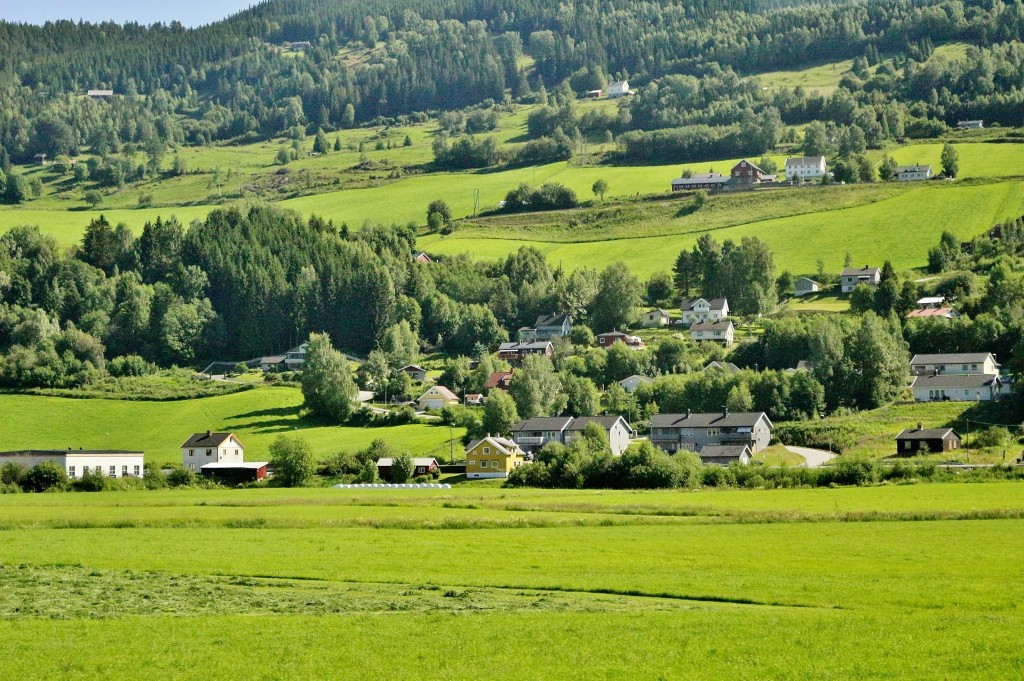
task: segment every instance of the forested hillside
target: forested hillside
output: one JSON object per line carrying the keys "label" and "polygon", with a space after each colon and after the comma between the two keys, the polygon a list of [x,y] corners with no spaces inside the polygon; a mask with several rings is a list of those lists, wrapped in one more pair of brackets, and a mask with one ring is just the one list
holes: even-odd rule
{"label": "forested hillside", "polygon": [[[546,101],[546,93],[560,86],[575,93],[601,87],[613,78],[628,77],[641,95],[609,119],[585,121],[581,133],[599,135],[666,128],[677,130],[669,149],[709,154],[709,142],[697,148],[678,139],[731,140],[724,148],[757,154],[780,133],[779,122],[794,125],[814,121],[861,128],[869,146],[887,138],[936,135],[935,127],[969,116],[1018,126],[1024,89],[1024,4],[998,0],[811,3],[732,0],[721,2],[571,2],[456,0],[371,1],[288,0],[264,3],[217,24],[188,31],[180,26],[57,23],[41,27],[0,23],[0,161],[27,161],[37,154],[117,153],[127,144],[159,158],[168,147],[284,135],[296,137],[376,119],[463,108],[488,100]],[[812,96],[801,90],[764,90],[742,76],[834,59],[856,59],[852,73],[832,97]],[[973,45],[964,60],[928,60],[934,45],[955,40]],[[636,159],[651,157],[643,147],[657,144],[634,132],[625,145]],[[83,96],[93,88],[113,89],[110,100],[92,101]],[[737,139],[736,125],[745,131],[756,117],[757,139]]]}

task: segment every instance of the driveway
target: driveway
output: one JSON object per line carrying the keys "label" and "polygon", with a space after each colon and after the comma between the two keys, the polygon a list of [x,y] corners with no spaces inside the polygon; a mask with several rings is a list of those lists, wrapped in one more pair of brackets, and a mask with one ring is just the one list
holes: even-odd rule
{"label": "driveway", "polygon": [[825,463],[836,457],[836,454],[825,450],[793,446],[784,446],[788,451],[802,456],[805,460],[806,467],[811,468],[819,468]]}

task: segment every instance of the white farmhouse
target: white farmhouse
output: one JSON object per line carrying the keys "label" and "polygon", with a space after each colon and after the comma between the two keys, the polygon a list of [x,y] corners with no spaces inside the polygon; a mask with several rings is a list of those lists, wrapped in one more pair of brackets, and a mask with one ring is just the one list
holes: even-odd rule
{"label": "white farmhouse", "polygon": [[785,165],[785,176],[787,180],[794,181],[807,181],[818,180],[828,172],[824,155],[810,157],[787,158]]}
{"label": "white farmhouse", "polygon": [[719,321],[729,316],[729,306],[726,298],[683,298],[680,306],[683,324],[691,324],[695,322],[713,321]]}
{"label": "white farmhouse", "polygon": [[895,174],[895,179],[900,182],[929,180],[932,176],[932,167],[929,165],[912,165],[908,166],[901,166],[896,169]]}
{"label": "white farmhouse", "polygon": [[68,450],[25,450],[0,452],[0,464],[13,463],[30,468],[47,461],[52,462],[64,469],[70,479],[80,478],[84,473],[93,473],[113,478],[128,477],[143,477],[143,451],[105,450]]}
{"label": "white farmhouse", "polygon": [[244,462],[244,446],[233,433],[216,433],[208,430],[204,433],[197,433],[188,438],[181,446],[182,464],[187,469],[198,471],[207,464],[240,463]]}
{"label": "white farmhouse", "polygon": [[631,93],[629,84],[627,80],[623,79],[614,82],[607,87],[607,97],[611,99],[630,95]]}

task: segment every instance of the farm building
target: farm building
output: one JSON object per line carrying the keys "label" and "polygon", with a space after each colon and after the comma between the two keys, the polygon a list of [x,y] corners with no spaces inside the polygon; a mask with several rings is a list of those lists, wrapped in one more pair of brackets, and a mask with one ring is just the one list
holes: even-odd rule
{"label": "farm building", "polygon": [[476,440],[470,443],[465,450],[466,460],[466,475],[469,479],[492,478],[507,478],[512,470],[522,465],[525,461],[525,454],[516,443],[503,437],[488,436],[480,440]]}
{"label": "farm building", "polygon": [[993,353],[948,353],[944,354],[918,354],[911,359],[910,364],[911,374],[917,375],[944,374],[974,374],[994,376],[999,376],[999,366]]}
{"label": "farm building", "polygon": [[[412,477],[426,476],[430,475],[439,474],[440,470],[439,463],[435,458],[429,457],[414,457],[411,460],[413,466]],[[383,480],[391,480],[391,473],[394,463],[394,458],[387,457],[379,458],[376,463],[378,474]]]}
{"label": "farm building", "polygon": [[764,182],[771,182],[775,180],[775,176],[769,174],[755,164],[745,159],[735,165],[730,172],[730,185],[745,185],[758,184]]}
{"label": "farm building", "polygon": [[961,439],[954,429],[950,428],[924,429],[922,424],[918,422],[917,429],[904,429],[896,438],[897,455],[908,455],[920,453],[931,453],[946,452],[961,448]]}
{"label": "farm building", "polygon": [[694,322],[709,321],[718,321],[729,316],[729,306],[727,298],[683,298],[680,304],[682,324],[690,324]]}
{"label": "farm building", "polygon": [[268,462],[236,462],[227,461],[207,463],[199,468],[201,476],[213,479],[223,484],[234,485],[261,480],[267,477]]}
{"label": "farm building", "polygon": [[670,324],[671,320],[670,314],[665,310],[658,308],[644,313],[641,318],[641,326],[644,328],[656,328]]}
{"label": "farm building", "polygon": [[431,386],[417,401],[420,410],[425,410],[429,409],[436,410],[440,410],[447,406],[459,404],[460,400],[452,391],[443,386]]}
{"label": "farm building", "polygon": [[827,172],[826,162],[824,156],[807,157],[787,158],[785,164],[785,179],[792,181],[806,181],[817,180],[824,176]]}
{"label": "farm building", "polygon": [[180,446],[182,457],[182,465],[190,470],[197,471],[207,464],[228,462],[239,463],[244,462],[244,446],[233,433],[223,432],[213,432],[209,430],[204,433],[196,433],[191,436]]}
{"label": "farm building", "polygon": [[880,283],[881,271],[879,268],[873,268],[866,265],[862,268],[844,268],[840,274],[841,288],[842,293],[850,293],[859,285],[876,286]]}
{"label": "farm building", "polygon": [[690,330],[692,339],[697,342],[706,341],[722,343],[727,346],[731,345],[734,341],[735,330],[731,320],[722,320],[713,322],[698,322],[691,325]]}
{"label": "farm building", "polygon": [[707,190],[713,190],[722,188],[729,182],[730,178],[714,171],[707,173],[695,173],[687,177],[674,178],[671,182],[671,189],[673,192],[684,191],[689,191],[702,189]]}
{"label": "farm building", "polygon": [[908,166],[901,166],[896,169],[895,174],[895,179],[900,182],[929,180],[932,176],[932,167],[929,165],[912,165]]}
{"label": "farm building", "polygon": [[757,453],[769,445],[773,425],[764,412],[750,412],[732,413],[727,408],[721,412],[707,413],[661,414],[652,416],[650,423],[650,441],[670,453],[682,450],[698,451],[710,445],[747,445],[752,453]]}
{"label": "farm building", "polygon": [[596,339],[598,346],[604,348],[609,348],[616,342],[621,341],[629,347],[635,349],[641,349],[645,347],[644,341],[638,337],[630,335],[618,331],[614,331],[597,335]]}
{"label": "farm building", "polygon": [[799,297],[820,291],[820,284],[816,281],[807,277],[799,277],[795,283],[795,289],[794,296]]}
{"label": "farm building", "polygon": [[113,478],[128,477],[142,477],[144,468],[144,453],[140,451],[108,450],[89,450],[69,448],[65,450],[24,450],[0,452],[0,465],[12,463],[31,468],[46,461],[54,463],[65,471],[70,479],[80,478],[84,474],[90,472]]}
{"label": "farm building", "polygon": [[705,445],[699,450],[698,454],[703,464],[708,464],[727,465],[734,464],[747,465],[752,461],[752,456],[749,445],[744,444],[736,445]]}

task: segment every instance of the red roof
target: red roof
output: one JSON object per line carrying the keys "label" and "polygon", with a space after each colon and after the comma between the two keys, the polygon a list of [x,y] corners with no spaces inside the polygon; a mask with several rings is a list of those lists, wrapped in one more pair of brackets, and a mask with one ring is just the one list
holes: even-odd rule
{"label": "red roof", "polygon": [[940,307],[938,308],[931,308],[917,309],[910,312],[905,316],[908,318],[941,317],[948,317],[955,313],[954,309],[950,307]]}
{"label": "red roof", "polygon": [[503,382],[512,376],[512,372],[499,371],[491,374],[488,378],[484,385],[484,389],[491,389],[496,388]]}

